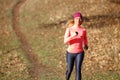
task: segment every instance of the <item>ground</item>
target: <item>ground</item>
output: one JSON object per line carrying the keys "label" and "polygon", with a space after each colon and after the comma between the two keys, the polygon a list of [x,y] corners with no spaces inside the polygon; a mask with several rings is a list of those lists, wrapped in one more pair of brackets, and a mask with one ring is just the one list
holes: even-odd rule
{"label": "ground", "polygon": [[[54,2],[56,1],[40,0],[42,1],[36,0],[20,0],[24,2],[19,4],[19,0],[18,1],[14,0],[8,0],[10,1],[4,0],[5,1],[0,0],[0,7],[1,9],[0,18],[1,23],[0,24],[0,56],[0,62],[1,60],[0,67],[0,80],[11,80],[9,79],[18,80],[31,80],[29,79],[38,80],[65,80],[65,72],[66,68],[65,55],[65,51],[67,47],[63,42],[63,38],[66,27],[66,22],[70,19],[72,14],[76,11],[81,11],[83,15],[85,20],[82,26],[87,29],[87,33],[89,44],[89,50],[85,52],[85,57],[83,65],[83,78],[86,80],[119,80],[120,68],[119,66],[120,54],[119,46],[120,40],[119,41],[120,35],[120,14],[119,16],[120,10],[119,11],[120,6],[119,3],[114,3],[109,0],[101,1],[103,0],[95,1],[88,1],[86,0],[82,1],[76,0],[75,2],[71,3],[71,1],[65,2],[67,1],[60,1]],[[70,79],[74,79],[75,74],[74,70]],[[81,3],[81,5],[78,4]],[[93,75],[90,74],[92,73]]]}

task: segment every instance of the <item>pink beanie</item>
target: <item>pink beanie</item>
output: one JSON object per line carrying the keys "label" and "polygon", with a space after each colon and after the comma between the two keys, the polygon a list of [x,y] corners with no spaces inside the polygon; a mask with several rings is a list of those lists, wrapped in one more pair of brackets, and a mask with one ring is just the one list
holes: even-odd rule
{"label": "pink beanie", "polygon": [[74,18],[79,17],[82,19],[82,14],[79,12],[74,13],[74,17],[73,15]]}

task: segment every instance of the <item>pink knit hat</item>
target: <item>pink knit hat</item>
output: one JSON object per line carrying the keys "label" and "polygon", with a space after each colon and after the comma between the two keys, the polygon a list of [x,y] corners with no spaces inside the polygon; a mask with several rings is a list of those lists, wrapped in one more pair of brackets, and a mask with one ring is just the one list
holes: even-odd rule
{"label": "pink knit hat", "polygon": [[73,15],[74,18],[79,17],[82,19],[82,14],[79,12],[74,13],[74,17]]}

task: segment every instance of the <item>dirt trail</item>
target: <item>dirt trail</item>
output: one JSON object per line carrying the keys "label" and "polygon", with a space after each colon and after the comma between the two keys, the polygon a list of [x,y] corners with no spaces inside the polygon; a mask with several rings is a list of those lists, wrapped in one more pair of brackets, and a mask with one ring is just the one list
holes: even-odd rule
{"label": "dirt trail", "polygon": [[33,78],[33,80],[38,80],[40,73],[40,67],[41,65],[39,61],[38,62],[38,57],[37,56],[33,50],[31,46],[28,42],[28,41],[25,36],[25,34],[23,34],[21,30],[19,21],[20,19],[20,13],[19,15],[20,7],[28,0],[20,0],[20,2],[19,0],[15,6],[14,5],[13,12],[13,29],[15,32],[17,36],[21,42],[23,50],[25,51],[29,61],[30,61],[31,65],[29,72],[30,72],[30,76],[31,74]]}

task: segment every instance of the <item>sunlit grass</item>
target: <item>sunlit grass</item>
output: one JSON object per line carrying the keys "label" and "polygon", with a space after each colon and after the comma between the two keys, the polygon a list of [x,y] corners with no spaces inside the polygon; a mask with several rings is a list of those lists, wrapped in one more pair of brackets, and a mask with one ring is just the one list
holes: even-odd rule
{"label": "sunlit grass", "polygon": [[12,9],[14,5],[18,0],[0,0],[0,10],[1,8],[0,16],[1,20],[0,18],[0,80],[30,80],[31,78],[31,77],[28,72],[29,65],[30,65],[28,60],[27,59],[25,54],[24,56],[24,52],[21,47],[21,43],[12,28],[12,20],[13,16],[12,13]]}
{"label": "sunlit grass", "polygon": [[117,73],[112,71],[108,71],[104,72],[105,71],[97,73],[96,74],[88,75],[84,75],[83,78],[85,80],[119,80],[120,79],[120,75]]}
{"label": "sunlit grass", "polygon": [[[62,26],[55,27],[57,28],[53,27],[49,26],[51,27],[45,28],[34,28],[34,29],[31,33],[27,34],[27,38],[28,38],[33,48],[40,58],[40,62],[43,64],[56,69],[56,71],[58,71],[60,70],[56,76],[61,76],[57,79],[65,79],[65,74],[62,73],[65,73],[66,67],[65,58],[65,54],[67,46],[64,44],[63,43],[63,39],[65,28],[60,27]],[[93,64],[91,63],[87,63],[93,58],[98,58],[98,62],[95,61],[93,66],[89,66],[89,68],[90,70],[88,72],[89,72],[93,69],[91,69],[90,68],[93,67],[94,69],[93,73],[94,75],[88,76],[86,73],[87,71],[85,69],[86,68],[86,66],[82,66],[84,67],[83,71],[83,76],[84,80],[106,80],[117,80],[117,79],[119,80],[119,74],[111,72],[106,72],[104,73],[106,74],[100,73],[102,74],[97,74],[97,69],[96,72],[94,67],[97,66],[102,65],[101,64],[97,65],[97,64],[98,63],[103,63],[99,60],[105,59],[104,55],[105,56],[108,55],[108,61],[109,59],[110,58],[114,56],[111,56],[113,51],[109,50],[110,49],[106,47],[108,46],[103,43],[108,43],[110,38],[111,37],[117,34],[119,34],[119,30],[118,27],[114,28],[115,27],[111,27],[114,29],[107,27],[106,28],[96,29],[87,29],[88,33],[89,41],[91,45],[90,46],[90,50],[92,50],[88,53],[89,52],[86,52],[87,58],[85,58],[85,65]],[[97,38],[98,38],[102,44],[106,46],[103,50],[99,52],[98,46],[98,48],[96,47],[92,48],[93,46],[92,40],[93,41]],[[55,79],[52,79],[53,76],[47,76],[46,74],[49,74],[47,75],[54,74],[55,74],[54,71],[50,73],[47,73],[47,70],[46,73],[41,75],[43,80],[47,79],[54,80],[56,80],[55,75],[54,78]],[[74,79],[75,75],[74,77],[75,73],[73,71],[73,75],[72,74],[71,79]],[[96,52],[99,54],[89,53],[93,51]],[[101,40],[100,39],[104,40],[104,39],[108,41],[101,42]],[[91,56],[97,55],[100,57],[93,57]],[[91,40],[90,36],[94,35],[92,39]],[[95,45],[99,44],[98,42],[96,43],[93,44]],[[112,32],[114,34],[108,33],[112,31]],[[120,45],[116,45],[117,48]],[[111,77],[109,77],[110,73],[111,73]],[[31,36],[30,39],[28,36]],[[106,61],[107,61],[107,57],[106,56]],[[114,61],[114,58],[111,59]],[[115,70],[112,67],[113,71]],[[84,69],[86,71],[84,73]],[[33,32],[34,34],[34,35],[32,34]],[[59,62],[62,61],[62,63]],[[100,67],[97,68],[100,69]],[[110,45],[112,45],[111,43]],[[115,47],[114,45],[113,47]],[[99,37],[100,36],[102,37]],[[110,54],[107,54],[108,53]],[[117,66],[116,67],[117,69]],[[102,72],[102,69],[101,70]],[[94,73],[95,71],[95,74]],[[86,77],[87,76],[89,77]]]}
{"label": "sunlit grass", "polygon": [[[42,11],[36,12],[36,10],[32,5],[34,4],[28,1],[27,6],[28,9],[21,8],[22,9],[24,9],[20,14],[21,18],[20,20],[21,26],[20,26],[27,39],[31,45],[33,49],[38,56],[41,63],[49,68],[43,70],[40,75],[40,80],[65,80],[65,73],[66,69],[65,54],[67,46],[68,45],[63,44],[63,37],[65,32],[65,28],[64,27],[63,29],[61,25],[52,25],[52,26],[48,24],[47,26],[40,24],[44,22],[49,19],[49,15],[47,15],[44,19],[44,15],[40,15],[38,14]],[[120,63],[119,62],[120,58],[120,54],[119,49],[120,45],[117,43],[120,43],[120,31],[119,24],[117,25],[106,25],[101,27],[103,28],[89,28],[85,26],[88,32],[89,49],[86,53],[86,57],[83,66],[83,79],[86,80],[119,80],[120,78],[118,73],[120,68],[119,67]],[[0,46],[1,50],[0,55],[0,61],[4,62],[0,64],[0,71],[3,70],[0,73],[0,80],[10,80],[14,79],[19,80],[31,80],[31,77],[28,72],[28,67],[29,69],[30,64],[26,57],[25,53],[20,46],[21,46],[21,42],[20,42],[18,37],[17,37],[12,29],[12,12],[10,7],[10,11],[6,11],[8,10],[8,8],[4,8],[5,12],[2,13],[5,18],[4,21],[2,19],[0,24],[3,28],[3,26],[7,26],[5,30],[9,32],[4,34],[6,35],[1,35],[3,36],[0,40],[1,41]],[[17,58],[20,59],[21,64],[25,64],[24,66],[25,68],[21,71],[18,69],[19,71],[15,71],[17,70],[17,68],[21,68],[21,66],[16,68],[17,63],[13,66],[9,66],[7,69],[6,67],[12,59],[16,58],[13,56],[17,54]],[[71,79],[75,80],[75,70],[72,74]],[[0,0],[0,2],[4,2],[4,6],[8,3],[7,0]],[[46,10],[46,13],[43,7],[43,11],[42,14],[48,13]],[[100,72],[98,74],[97,70],[98,71]],[[29,10],[27,11],[23,11],[25,10]],[[9,24],[5,24],[5,22],[7,23]],[[5,54],[1,53],[4,52]],[[70,14],[72,14],[71,11]],[[58,21],[60,20],[55,20]],[[95,26],[97,25],[92,25]],[[9,35],[7,34],[10,33]]]}

